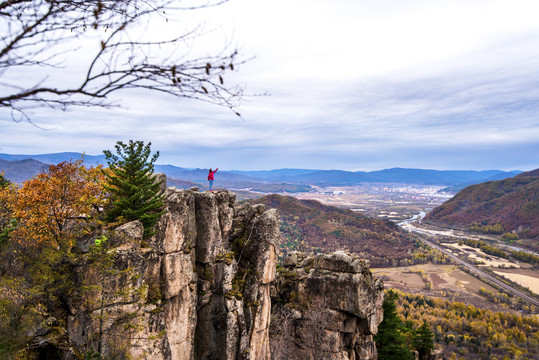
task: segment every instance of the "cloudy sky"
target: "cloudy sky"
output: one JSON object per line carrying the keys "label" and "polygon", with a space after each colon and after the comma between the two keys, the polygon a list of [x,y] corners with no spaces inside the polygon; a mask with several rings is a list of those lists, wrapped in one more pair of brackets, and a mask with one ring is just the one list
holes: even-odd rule
{"label": "cloudy sky", "polygon": [[192,23],[204,21],[212,33],[198,44],[209,53],[227,43],[238,47],[243,58],[252,58],[226,80],[244,85],[248,94],[265,96],[247,96],[239,109],[244,117],[238,118],[226,108],[154,94],[120,93],[122,108],[112,110],[76,108],[66,112],[37,109],[30,111],[31,119],[39,128],[25,121],[14,122],[8,110],[0,109],[0,153],[33,154],[73,151],[95,155],[112,148],[117,140],[151,140],[153,149],[160,151],[159,163],[188,167],[252,170],[283,168],[374,170],[395,167],[442,169],[474,169],[531,170],[539,167],[539,4],[537,0],[446,0],[230,0],[227,4],[189,16]]}

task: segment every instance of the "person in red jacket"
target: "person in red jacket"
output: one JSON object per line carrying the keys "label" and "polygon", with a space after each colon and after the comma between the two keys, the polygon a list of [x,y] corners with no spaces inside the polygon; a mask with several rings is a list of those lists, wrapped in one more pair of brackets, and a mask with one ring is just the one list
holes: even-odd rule
{"label": "person in red jacket", "polygon": [[208,178],[207,178],[209,182],[209,191],[213,191],[212,189],[214,178],[215,171],[216,173],[218,169],[217,167],[213,172],[211,168],[209,170]]}

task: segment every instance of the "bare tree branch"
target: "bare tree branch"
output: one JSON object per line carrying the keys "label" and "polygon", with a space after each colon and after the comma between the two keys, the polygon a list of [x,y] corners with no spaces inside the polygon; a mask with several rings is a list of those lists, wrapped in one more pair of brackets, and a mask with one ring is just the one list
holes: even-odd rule
{"label": "bare tree branch", "polygon": [[[45,105],[64,110],[73,106],[87,106],[110,107],[109,95],[130,89],[145,89],[184,98],[196,99],[225,106],[235,111],[243,95],[241,87],[227,86],[224,81],[225,75],[241,63],[236,50],[227,49],[213,56],[190,57],[186,44],[203,35],[202,28],[196,27],[179,34],[166,34],[166,38],[147,39],[140,35],[141,26],[158,18],[168,22],[168,14],[180,9],[193,10],[222,4],[225,0],[209,0],[200,5],[181,7],[182,0],[98,0],[88,1],[68,0],[13,0],[0,2],[0,27],[9,30],[0,36],[0,107],[6,107],[27,119],[24,109]],[[11,75],[19,72],[23,67],[32,70],[38,68],[40,78],[29,78],[23,85]],[[83,51],[87,62],[86,69],[81,72],[80,67],[73,71],[73,59]],[[69,74],[67,83],[63,77],[57,78],[54,72],[59,70]],[[98,45],[93,48],[83,47],[89,40]]]}

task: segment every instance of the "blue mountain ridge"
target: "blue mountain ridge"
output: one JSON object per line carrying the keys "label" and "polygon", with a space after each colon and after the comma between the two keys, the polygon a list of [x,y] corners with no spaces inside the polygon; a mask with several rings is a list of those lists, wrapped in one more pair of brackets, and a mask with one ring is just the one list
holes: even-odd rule
{"label": "blue mountain ridge", "polygon": [[[522,172],[518,170],[511,171],[491,170],[478,171],[472,170],[443,170],[394,168],[368,172],[364,171],[325,170],[307,169],[294,169],[287,168],[280,169],[257,171],[246,171],[234,170],[228,171],[218,170],[218,180],[225,186],[229,186],[234,183],[244,185],[263,182],[274,183],[280,183],[284,182],[298,184],[346,186],[363,183],[394,183],[453,186],[463,184],[472,184],[494,180],[499,180],[515,176]],[[184,168],[172,165],[155,164],[155,171],[165,173],[168,177],[201,183],[205,183],[208,169],[200,169]],[[80,159],[83,154],[75,152],[32,155],[16,155],[0,153],[0,159],[11,161],[18,161],[26,159],[33,159],[48,164],[56,164],[63,161]],[[83,158],[86,164],[91,165],[101,164],[106,165],[106,159],[104,155],[88,155],[84,154]]]}
{"label": "blue mountain ridge", "polygon": [[81,153],[75,152],[63,152],[61,153],[43,154],[35,155],[13,154],[8,154],[0,153],[0,159],[11,161],[16,161],[28,159],[32,159],[47,164],[57,164],[63,161],[76,160],[80,159],[84,154],[84,159],[85,163],[89,165],[93,165],[106,164],[106,159],[104,155],[89,155]]}

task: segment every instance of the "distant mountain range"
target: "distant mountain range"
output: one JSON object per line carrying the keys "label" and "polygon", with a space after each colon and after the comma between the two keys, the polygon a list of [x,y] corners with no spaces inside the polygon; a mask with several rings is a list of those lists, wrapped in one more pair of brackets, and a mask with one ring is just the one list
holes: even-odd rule
{"label": "distant mountain range", "polygon": [[[368,172],[360,171],[354,172],[338,170],[290,169],[281,169],[262,171],[226,171],[220,170],[216,175],[216,186],[241,189],[250,188],[260,188],[262,184],[288,184],[282,187],[284,191],[298,192],[311,190],[307,185],[328,186],[346,186],[364,183],[395,183],[452,186],[462,186],[492,180],[503,179],[517,175],[522,171],[514,171],[488,170],[484,171],[462,170],[434,170],[394,168]],[[167,177],[205,185],[208,170],[177,167],[172,165],[155,165],[155,171],[165,173]],[[20,161],[26,159],[31,159],[46,164],[55,164],[63,161],[80,159],[83,154],[72,152],[50,154],[32,155],[22,155],[0,154],[0,159],[11,161]],[[88,165],[106,164],[105,155],[84,155],[84,160]],[[25,172],[17,175],[18,182],[28,174],[28,178],[34,175],[30,172]],[[267,191],[278,191],[275,186],[270,186]],[[290,184],[303,185],[299,187],[291,187]],[[12,169],[17,165],[11,165]]]}
{"label": "distant mountain range", "polygon": [[84,156],[84,160],[86,164],[91,165],[106,164],[106,159],[104,155],[88,155],[80,153],[74,152],[64,152],[60,153],[32,155],[14,154],[16,155],[0,153],[0,159],[11,161],[18,161],[27,159],[31,159],[47,164],[57,164],[63,161],[73,160],[77,160]]}
{"label": "distant mountain range", "polygon": [[539,169],[528,172],[522,173],[512,178],[502,180],[486,182],[469,186],[458,193],[452,198],[433,210],[424,218],[423,222],[432,224],[466,229],[480,232],[491,233],[514,232],[525,238],[539,238]]}
{"label": "distant mountain range", "polygon": [[521,173],[521,171],[513,171],[509,172],[498,170],[475,171],[469,170],[447,170],[443,171],[437,170],[411,169],[401,168],[394,168],[376,171],[366,172],[360,171],[354,172],[338,170],[316,170],[294,169],[285,169],[266,171],[237,171],[240,173],[262,180],[269,181],[273,180],[306,183],[314,185],[352,185],[360,183],[396,183],[413,184],[436,185],[454,185],[464,183],[476,183],[486,181],[494,177],[497,179],[511,177]]}

